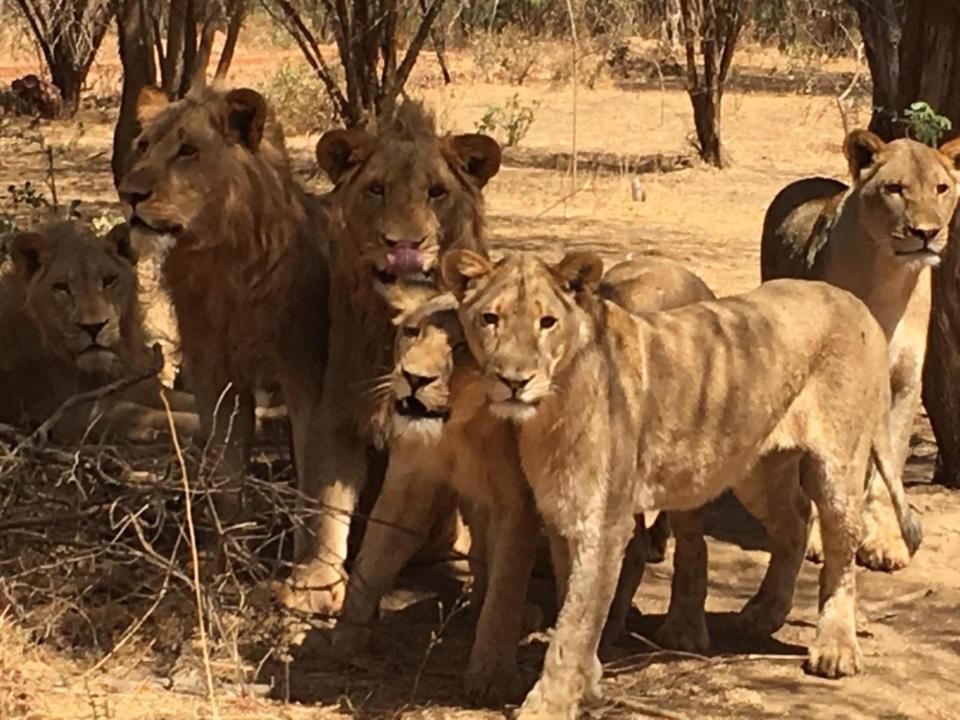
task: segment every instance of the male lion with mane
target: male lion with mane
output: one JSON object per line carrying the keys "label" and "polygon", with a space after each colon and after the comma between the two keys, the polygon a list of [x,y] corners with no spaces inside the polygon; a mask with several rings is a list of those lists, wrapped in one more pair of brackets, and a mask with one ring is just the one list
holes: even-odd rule
{"label": "male lion with mane", "polygon": [[385,448],[387,417],[374,392],[376,383],[391,371],[393,330],[390,309],[383,295],[399,280],[433,281],[441,255],[453,246],[484,254],[482,189],[500,168],[500,148],[492,138],[477,134],[437,136],[433,119],[418,103],[407,100],[374,134],[363,130],[336,130],[326,133],[317,144],[317,162],[336,185],[329,198],[332,219],[330,316],[330,360],[324,377],[317,450],[321,461],[311,479],[311,493],[328,511],[317,516],[312,528],[313,545],[280,598],[289,606],[321,613],[336,613],[341,607],[345,587],[343,563],[346,556],[350,514],[355,510],[358,494],[367,477],[370,448]]}
{"label": "male lion with mane", "polygon": [[[627,544],[634,530],[634,513],[653,509],[691,511],[730,488],[766,526],[773,548],[762,587],[739,615],[740,631],[768,635],[786,620],[803,554],[810,500],[816,503],[823,523],[825,560],[820,587],[821,611],[816,640],[809,646],[808,670],[830,678],[858,672],[862,661],[856,637],[855,554],[860,538],[863,477],[872,454],[888,484],[907,544],[915,549],[921,532],[910,511],[888,447],[889,390],[884,334],[865,306],[852,295],[827,284],[785,280],[768,283],[746,295],[695,304],[675,310],[633,315],[596,295],[603,262],[590,254],[572,254],[553,267],[529,256],[511,256],[498,264],[466,251],[454,251],[443,260],[443,277],[460,299],[459,313],[468,344],[482,370],[491,412],[517,423],[522,465],[544,521],[568,540],[572,562],[566,596],[539,681],[521,706],[519,718],[575,718],[582,696],[598,697],[601,671],[597,650]],[[667,623],[702,628],[705,635],[706,556],[702,536],[678,532],[672,597]],[[770,471],[800,457],[801,480]]]}
{"label": "male lion with mane", "polygon": [[179,326],[182,349],[194,386],[204,430],[212,447],[225,445],[223,467],[232,482],[219,507],[227,522],[239,515],[242,499],[236,494],[254,433],[254,390],[279,380],[291,422],[295,463],[302,488],[318,471],[317,415],[327,343],[327,273],[320,240],[308,214],[308,200],[292,176],[280,128],[262,96],[250,89],[196,91],[174,103],[149,86],[141,93],[137,113],[143,130],[136,140],[132,165],[120,182],[119,193],[129,215],[134,240],[162,253],[162,278],[168,288]]}
{"label": "male lion with mane", "polygon": [[[71,396],[95,389],[121,377],[150,369],[151,356],[145,342],[141,310],[137,299],[136,255],[129,243],[129,230],[125,224],[116,227],[103,239],[79,222],[57,222],[12,235],[9,242],[12,266],[0,274],[0,422],[36,425],[46,420]],[[114,396],[73,408],[53,429],[53,436],[60,441],[74,442],[89,434],[98,436],[105,431],[114,439],[144,440],[170,427],[160,399],[161,384],[155,377],[136,384]],[[198,431],[190,397],[167,390],[178,430],[189,435]]]}
{"label": "male lion with mane", "polygon": [[[786,277],[822,280],[852,292],[866,303],[882,327],[889,342],[889,365],[892,400],[890,429],[894,463],[901,471],[907,458],[913,421],[921,400],[921,383],[931,306],[931,268],[937,265],[948,238],[950,221],[957,204],[960,163],[960,140],[953,140],[937,150],[906,138],[885,143],[869,131],[855,130],[846,138],[844,149],[853,179],[851,187],[827,178],[809,178],[792,183],[777,194],[765,216],[761,249],[762,280]],[[875,468],[870,471],[865,494],[866,533],[857,560],[871,569],[895,570],[908,564],[910,556]],[[820,557],[819,530],[812,528],[809,556]]]}

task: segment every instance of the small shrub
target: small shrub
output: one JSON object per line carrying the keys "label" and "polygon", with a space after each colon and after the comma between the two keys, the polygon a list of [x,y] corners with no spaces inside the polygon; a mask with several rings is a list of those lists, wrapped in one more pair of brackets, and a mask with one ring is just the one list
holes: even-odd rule
{"label": "small shrub", "polygon": [[514,85],[522,85],[542,60],[543,49],[535,39],[523,31],[512,26],[508,26],[498,33],[482,33],[473,39],[474,62],[487,82],[497,79],[502,79]]}
{"label": "small shrub", "polygon": [[518,95],[514,94],[503,106],[495,105],[489,105],[484,114],[476,126],[478,132],[489,134],[494,137],[505,147],[517,146],[527,133],[535,118],[535,108],[540,104],[535,102],[531,105],[521,105]]}
{"label": "small shrub", "polygon": [[938,146],[941,136],[953,127],[949,118],[940,115],[927,103],[920,100],[911,104],[904,112],[909,135],[919,141],[933,147]]}
{"label": "small shrub", "polygon": [[283,64],[259,87],[275,109],[285,129],[295,134],[312,134],[326,130],[333,125],[335,117],[334,108],[321,82],[309,68],[300,64]]}

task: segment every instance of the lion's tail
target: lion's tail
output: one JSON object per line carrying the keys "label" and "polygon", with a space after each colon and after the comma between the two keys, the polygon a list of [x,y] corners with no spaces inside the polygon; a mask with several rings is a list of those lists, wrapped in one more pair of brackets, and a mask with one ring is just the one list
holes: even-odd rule
{"label": "lion's tail", "polygon": [[922,543],[923,533],[921,523],[909,505],[907,501],[902,480],[902,474],[891,460],[891,452],[888,433],[883,428],[874,439],[871,450],[872,459],[889,493],[903,539],[912,557]]}

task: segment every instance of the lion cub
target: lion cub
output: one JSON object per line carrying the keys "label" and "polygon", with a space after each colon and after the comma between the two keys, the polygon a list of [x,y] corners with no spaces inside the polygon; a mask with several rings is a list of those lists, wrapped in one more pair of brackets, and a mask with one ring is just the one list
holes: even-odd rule
{"label": "lion cub", "polygon": [[[865,306],[848,293],[819,282],[777,281],[744,295],[663,312],[635,316],[596,295],[603,262],[589,254],[571,254],[554,267],[528,256],[512,256],[497,264],[466,250],[449,253],[442,264],[444,280],[460,299],[459,315],[471,351],[482,369],[491,413],[516,422],[522,465],[543,519],[570,542],[572,562],[568,591],[540,678],[520,709],[520,718],[574,718],[582,696],[598,696],[601,669],[596,652],[626,546],[634,530],[634,512],[656,509],[683,511],[697,508],[729,487],[767,525],[772,545],[771,561],[761,588],[741,614],[743,630],[771,633],[786,619],[803,554],[810,498],[820,510],[825,550],[819,627],[806,664],[810,672],[829,677],[857,673],[862,662],[855,633],[855,554],[862,528],[860,501],[867,464],[874,457],[890,490],[907,545],[915,549],[921,532],[907,505],[888,445],[889,390],[884,334]],[[703,626],[706,558],[702,535],[677,533],[675,584],[668,621]],[[771,470],[800,456],[801,482]]]}

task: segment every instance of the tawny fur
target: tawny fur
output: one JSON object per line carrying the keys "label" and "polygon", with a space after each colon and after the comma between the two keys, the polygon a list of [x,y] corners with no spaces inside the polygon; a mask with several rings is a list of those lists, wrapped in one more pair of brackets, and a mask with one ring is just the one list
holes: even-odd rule
{"label": "tawny fur", "polygon": [[[763,585],[738,618],[742,632],[769,633],[779,628],[788,613],[803,552],[810,498],[817,504],[823,520],[825,560],[821,581],[821,616],[806,666],[814,673],[832,677],[858,672],[862,662],[855,632],[855,552],[860,540],[862,482],[871,454],[886,457],[889,404],[885,336],[865,306],[848,293],[822,283],[782,280],[741,296],[664,312],[632,315],[590,291],[600,279],[601,260],[585,254],[568,256],[556,268],[524,255],[508,258],[496,266],[478,256],[456,251],[444,259],[444,276],[460,297],[460,316],[470,349],[483,369],[491,410],[518,423],[522,465],[543,519],[567,539],[571,558],[569,588],[539,681],[523,703],[519,718],[575,718],[581,698],[598,696],[601,670],[596,651],[626,545],[634,529],[634,512],[658,509],[691,513],[729,487],[769,528],[772,556]],[[691,522],[677,526],[674,585],[665,629],[705,636],[706,553],[700,528]],[[915,547],[919,530],[905,502],[900,506],[902,530]],[[801,456],[802,482],[770,470]],[[899,474],[885,479],[903,498]]]}
{"label": "tawny fur", "polygon": [[313,528],[314,543],[295,574],[293,585],[281,598],[288,605],[317,612],[334,613],[340,609],[345,588],[342,564],[346,555],[350,514],[355,510],[358,494],[367,476],[369,450],[386,446],[386,414],[376,395],[375,386],[390,372],[393,335],[390,310],[382,295],[397,279],[388,262],[391,248],[399,245],[415,251],[423,265],[410,275],[433,277],[440,255],[452,246],[484,253],[482,187],[499,169],[500,149],[494,141],[482,135],[437,136],[431,117],[417,103],[406,101],[394,121],[385,123],[375,134],[362,130],[335,130],[323,135],[317,146],[318,162],[336,184],[329,198],[332,216],[330,330],[331,358],[326,370],[320,415],[322,427],[316,442],[321,461],[309,492],[333,511],[321,515]]}
{"label": "tawny fur", "polygon": [[[886,144],[870,133],[857,130],[848,137],[845,148],[854,182],[849,189],[838,181],[821,178],[800,180],[784,188],[773,201],[765,218],[761,251],[761,272],[764,280],[785,277],[823,280],[852,292],[866,303],[883,328],[889,342],[890,376],[892,398],[890,443],[899,472],[907,460],[912,424],[921,400],[921,382],[931,304],[931,267],[936,265],[948,239],[950,220],[956,207],[960,142],[953,140],[938,151],[906,138]],[[857,559],[871,569],[895,570],[906,565],[910,558],[879,475],[872,469],[865,491],[865,537]],[[811,533],[809,557],[821,557],[820,534],[816,524]]]}
{"label": "tawny fur", "polygon": [[[343,612],[335,634],[335,646],[353,651],[365,645],[380,597],[391,588],[398,573],[430,531],[437,489],[449,485],[464,499],[473,542],[470,555],[474,581],[471,603],[478,615],[476,638],[466,672],[466,691],[473,700],[500,705],[518,692],[516,650],[521,632],[524,602],[541,525],[520,465],[513,425],[488,413],[482,375],[465,347],[453,296],[421,285],[399,285],[386,294],[396,313],[395,363],[385,401],[391,412],[390,462],[383,487],[349,581]],[[606,274],[600,293],[634,312],[676,307],[715,297],[699,278],[674,263],[656,260],[621,262]],[[609,644],[623,631],[627,613],[644,570],[647,539],[642,519],[628,553],[605,637]],[[562,605],[566,563],[559,555],[555,558]]]}
{"label": "tawny fur", "polygon": [[[293,179],[281,130],[263,98],[253,90],[201,90],[171,104],[156,90],[146,89],[138,106],[142,132],[135,142],[134,158],[119,187],[138,245],[156,248],[163,254],[162,275],[176,313],[183,353],[192,379],[204,429],[212,447],[224,446],[222,469],[236,481],[244,470],[254,430],[254,390],[280,382],[291,421],[295,460],[302,489],[308,490],[306,479],[317,475],[317,418],[327,343],[327,277],[320,203],[313,218],[309,212],[314,206]],[[221,510],[231,516],[241,512],[241,497],[224,496]]]}
{"label": "tawny fur", "polygon": [[[129,244],[129,230],[124,224],[113,229],[106,238],[97,237],[86,225],[73,221],[48,224],[10,238],[11,263],[0,274],[0,422],[34,426],[48,419],[69,397],[150,368],[153,358],[145,344],[142,317],[137,295],[136,256]],[[159,381],[151,378],[96,403],[75,407],[52,429],[55,440],[73,442],[87,436],[99,438],[108,433],[112,439],[145,440],[168,429],[168,419],[161,406]],[[197,417],[190,412],[192,399],[167,390],[178,430],[185,434],[197,433]]]}

